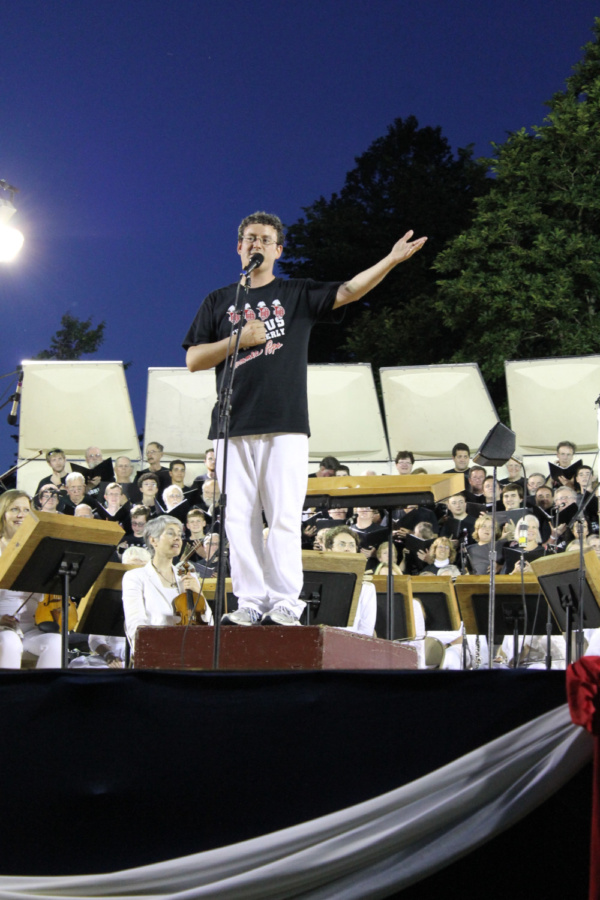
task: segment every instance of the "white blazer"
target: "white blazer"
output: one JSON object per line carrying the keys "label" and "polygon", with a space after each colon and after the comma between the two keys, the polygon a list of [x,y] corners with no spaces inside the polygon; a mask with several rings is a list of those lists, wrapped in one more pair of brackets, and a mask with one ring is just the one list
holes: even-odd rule
{"label": "white blazer", "polygon": [[[182,581],[177,574],[175,567],[173,567],[173,580],[177,582],[177,588],[170,588],[163,586],[159,576],[150,561],[145,566],[129,570],[123,575],[122,590],[126,634],[133,647],[135,634],[140,626],[150,625],[154,626],[175,625],[180,624],[180,617],[173,611],[173,599],[183,592]],[[212,614],[208,606],[203,618],[207,623],[212,624]]]}

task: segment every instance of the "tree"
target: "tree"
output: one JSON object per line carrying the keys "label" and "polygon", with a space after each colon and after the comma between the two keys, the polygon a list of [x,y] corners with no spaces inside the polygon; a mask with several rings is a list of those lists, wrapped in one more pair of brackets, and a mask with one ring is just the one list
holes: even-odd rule
{"label": "tree", "polygon": [[435,260],[435,268],[441,276],[436,307],[451,335],[452,361],[478,361],[496,403],[504,399],[504,361],[510,359],[579,355],[600,352],[600,19],[595,20],[595,40],[585,45],[583,58],[567,81],[565,91],[555,94],[549,103],[550,112],[542,126],[518,130],[502,145],[495,145],[496,157],[489,162],[497,178],[490,192],[477,200],[477,213],[472,225]]}
{"label": "tree", "polygon": [[34,359],[75,360],[80,359],[83,354],[89,355],[97,352],[104,340],[105,321],[101,322],[96,328],[92,328],[92,319],[82,320],[66,312],[61,319],[61,327],[51,339],[50,349],[41,351]]}
{"label": "tree", "polygon": [[439,313],[434,309],[435,277],[430,265],[441,248],[471,223],[474,198],[488,191],[485,167],[473,161],[471,148],[459,150],[456,159],[439,128],[419,127],[415,116],[398,119],[356,161],[356,167],[347,174],[342,190],[303,209],[306,215],[288,229],[283,270],[288,276],[343,281],[371,265],[385,254],[405,231],[412,228],[417,236],[424,234],[429,238],[427,245],[410,263],[398,267],[368,296],[346,308],[342,329],[316,328],[311,339],[310,358],[313,362],[366,359],[377,365],[431,361],[442,341]]}

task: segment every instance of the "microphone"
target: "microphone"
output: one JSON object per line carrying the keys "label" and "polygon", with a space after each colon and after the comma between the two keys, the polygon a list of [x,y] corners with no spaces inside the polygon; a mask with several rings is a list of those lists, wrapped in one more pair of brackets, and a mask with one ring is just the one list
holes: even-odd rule
{"label": "microphone", "polygon": [[259,267],[263,263],[264,259],[264,254],[257,252],[252,255],[247,266],[244,270],[247,276],[255,269]]}
{"label": "microphone", "polygon": [[19,375],[19,379],[15,393],[11,396],[12,404],[11,410],[7,418],[7,421],[10,426],[16,425],[17,421],[17,412],[19,404],[23,381],[23,373],[21,368]]}

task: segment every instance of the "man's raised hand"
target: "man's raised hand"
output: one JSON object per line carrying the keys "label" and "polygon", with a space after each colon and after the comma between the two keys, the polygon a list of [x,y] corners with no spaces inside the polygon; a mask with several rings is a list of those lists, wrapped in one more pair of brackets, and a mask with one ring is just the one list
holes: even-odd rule
{"label": "man's raised hand", "polygon": [[414,232],[410,229],[393,247],[390,255],[397,264],[408,259],[422,248],[427,241],[427,237],[423,237],[412,241]]}

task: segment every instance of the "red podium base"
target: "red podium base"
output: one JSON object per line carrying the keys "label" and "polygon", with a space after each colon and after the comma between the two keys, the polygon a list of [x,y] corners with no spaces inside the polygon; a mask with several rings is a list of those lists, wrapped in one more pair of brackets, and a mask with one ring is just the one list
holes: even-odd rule
{"label": "red podium base", "polygon": [[[417,653],[414,648],[329,627],[259,627],[224,626],[221,631],[221,639],[219,669],[227,670],[413,669],[417,669]],[[214,631],[212,627],[193,626],[189,628],[183,644],[184,629],[178,626],[156,627],[147,626],[139,629],[136,636],[134,669],[177,669],[212,670]]]}

